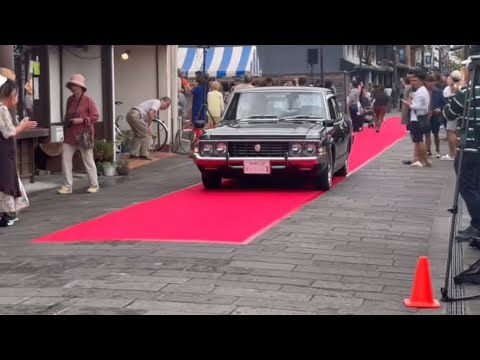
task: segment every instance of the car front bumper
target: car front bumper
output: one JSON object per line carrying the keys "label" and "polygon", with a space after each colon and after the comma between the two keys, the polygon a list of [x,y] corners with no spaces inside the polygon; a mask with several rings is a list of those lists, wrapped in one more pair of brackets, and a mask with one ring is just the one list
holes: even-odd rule
{"label": "car front bumper", "polygon": [[204,157],[197,153],[193,157],[195,163],[201,171],[219,171],[224,172],[235,171],[239,171],[243,172],[244,161],[252,160],[269,161],[271,165],[272,172],[287,170],[306,172],[309,172],[317,169],[327,163],[327,156],[323,155],[311,157],[286,157],[282,158],[276,157],[243,157],[239,158],[217,157]]}

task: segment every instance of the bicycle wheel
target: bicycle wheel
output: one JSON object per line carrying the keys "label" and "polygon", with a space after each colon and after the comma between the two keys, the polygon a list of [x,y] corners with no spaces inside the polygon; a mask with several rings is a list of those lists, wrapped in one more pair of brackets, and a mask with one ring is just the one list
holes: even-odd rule
{"label": "bicycle wheel", "polygon": [[164,123],[159,120],[154,120],[152,124],[152,140],[150,148],[151,151],[160,151],[165,145],[168,139],[168,130]]}
{"label": "bicycle wheel", "polygon": [[178,131],[175,138],[175,145],[174,152],[184,154],[190,154],[192,151],[191,145],[192,143],[190,133],[191,135],[191,131],[179,130]]}

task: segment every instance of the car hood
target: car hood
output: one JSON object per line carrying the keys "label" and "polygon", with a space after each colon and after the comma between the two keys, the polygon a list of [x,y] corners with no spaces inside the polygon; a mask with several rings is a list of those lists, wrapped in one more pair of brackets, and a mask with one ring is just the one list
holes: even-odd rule
{"label": "car hood", "polygon": [[233,138],[291,138],[318,137],[319,133],[323,130],[323,125],[310,122],[281,122],[273,121],[269,122],[254,121],[250,122],[244,122],[233,125],[226,125],[213,129],[207,131],[202,138],[210,139]]}

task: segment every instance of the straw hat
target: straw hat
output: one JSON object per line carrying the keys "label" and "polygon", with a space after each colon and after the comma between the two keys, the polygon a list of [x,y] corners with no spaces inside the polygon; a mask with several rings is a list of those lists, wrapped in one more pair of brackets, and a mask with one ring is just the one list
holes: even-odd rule
{"label": "straw hat", "polygon": [[16,74],[11,70],[7,68],[1,67],[0,68],[0,75],[4,76],[5,77],[10,80],[15,81],[16,79]]}

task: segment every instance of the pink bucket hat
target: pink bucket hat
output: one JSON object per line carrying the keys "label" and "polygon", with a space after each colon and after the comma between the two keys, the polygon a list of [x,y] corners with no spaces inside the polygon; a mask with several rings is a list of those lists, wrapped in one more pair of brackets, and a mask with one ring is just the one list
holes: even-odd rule
{"label": "pink bucket hat", "polygon": [[85,79],[83,75],[79,74],[75,74],[71,76],[70,80],[66,83],[66,87],[70,89],[71,84],[72,85],[76,85],[82,87],[86,92],[87,88],[85,84]]}

